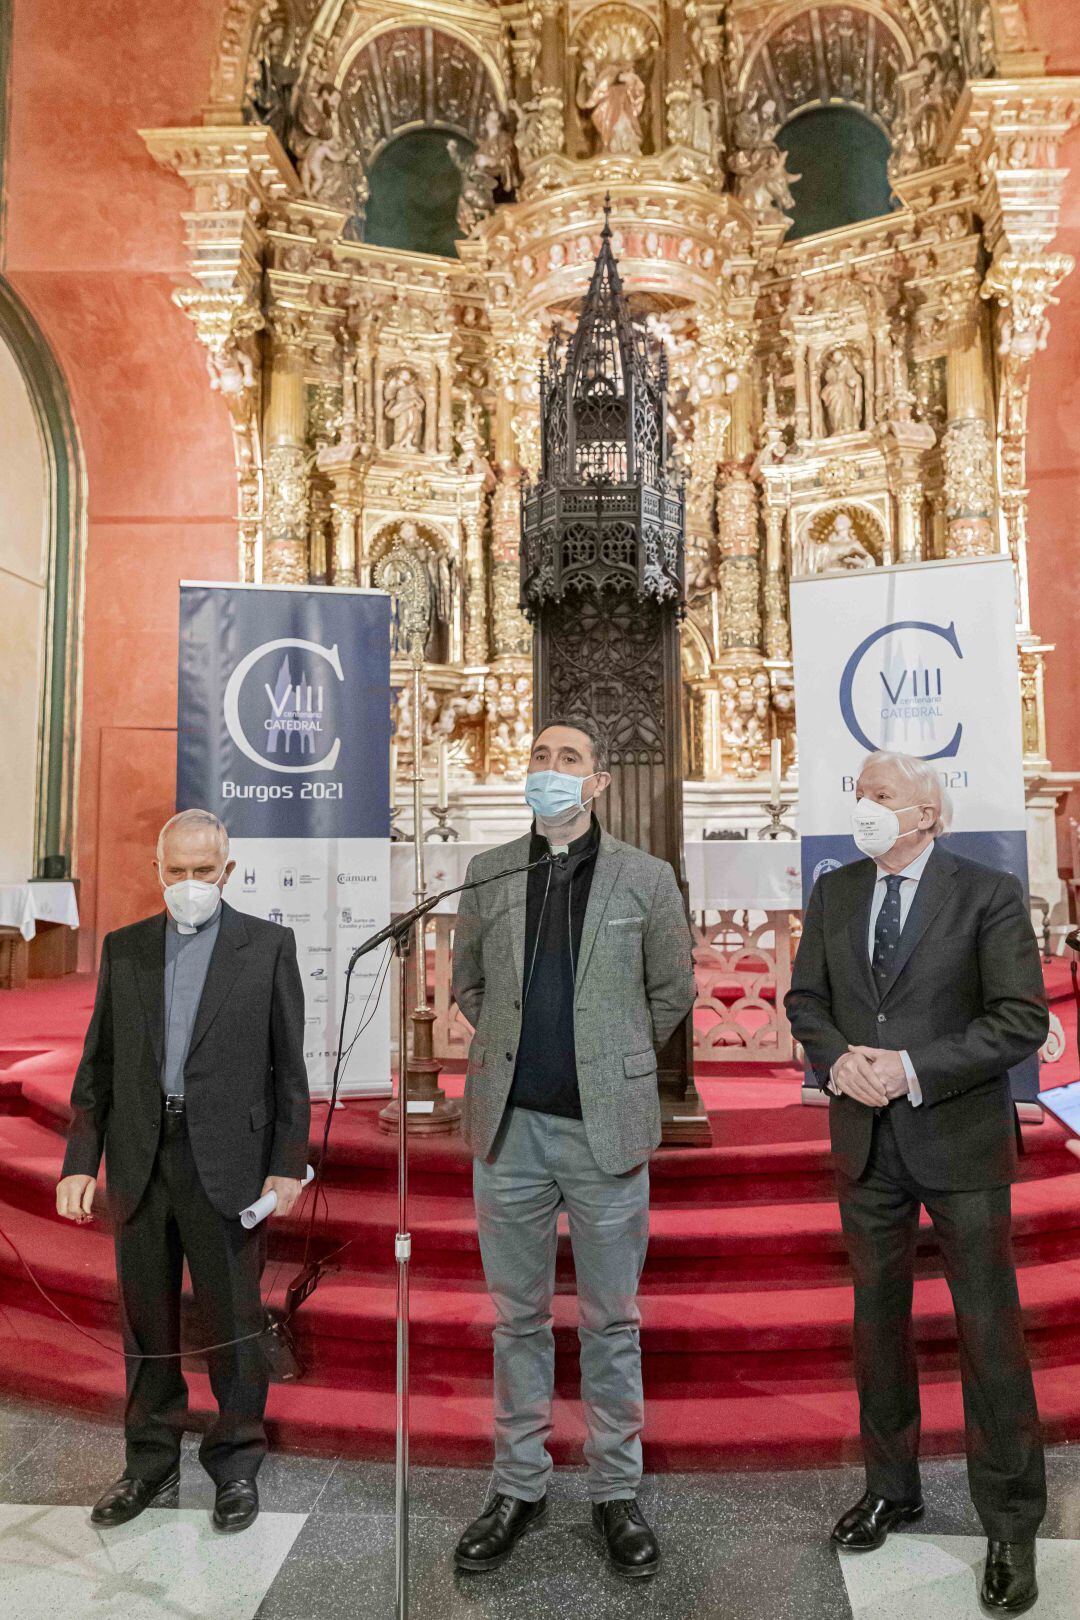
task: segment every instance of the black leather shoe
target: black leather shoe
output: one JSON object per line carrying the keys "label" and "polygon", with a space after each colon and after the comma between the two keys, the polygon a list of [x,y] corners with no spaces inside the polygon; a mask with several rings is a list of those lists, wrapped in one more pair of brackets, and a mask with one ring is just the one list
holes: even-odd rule
{"label": "black leather shoe", "polygon": [[98,1526],[110,1527],[122,1525],[134,1519],[154,1502],[175,1488],[179,1482],[180,1475],[178,1467],[164,1477],[154,1480],[137,1479],[125,1475],[115,1482],[98,1500],[91,1512],[91,1522]]}
{"label": "black leather shoe", "polygon": [[476,1572],[491,1570],[506,1560],[517,1540],[528,1530],[543,1522],[547,1514],[546,1496],[535,1503],[502,1494],[496,1494],[489,1506],[464,1531],[455,1549],[454,1562],[459,1569]]}
{"label": "black leather shoe", "polygon": [[1020,1614],[1031,1608],[1037,1602],[1038,1594],[1034,1541],[1014,1542],[989,1540],[984,1577],[980,1597],[983,1607],[992,1613]]}
{"label": "black leather shoe", "polygon": [[222,1533],[235,1533],[248,1528],[258,1516],[259,1502],[256,1482],[254,1478],[225,1481],[217,1486],[215,1504],[211,1517],[214,1528]]}
{"label": "black leather shoe", "polygon": [[611,1563],[618,1574],[628,1578],[639,1578],[653,1575],[659,1568],[661,1555],[658,1541],[635,1500],[620,1499],[592,1505],[592,1520],[594,1533],[605,1542]]}
{"label": "black leather shoe", "polygon": [[922,1502],[897,1502],[866,1492],[860,1500],[840,1518],[831,1533],[831,1540],[846,1550],[861,1551],[873,1550],[883,1545],[889,1532],[901,1524],[911,1522],[921,1517],[925,1510]]}

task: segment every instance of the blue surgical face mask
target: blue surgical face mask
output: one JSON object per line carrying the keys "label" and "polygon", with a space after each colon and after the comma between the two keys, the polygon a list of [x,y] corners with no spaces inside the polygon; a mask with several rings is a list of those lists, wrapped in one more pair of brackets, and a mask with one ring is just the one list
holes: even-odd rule
{"label": "blue surgical face mask", "polygon": [[572,821],[592,800],[592,795],[586,800],[582,799],[583,782],[592,778],[584,778],[552,770],[531,773],[526,777],[525,800],[536,817],[549,825],[558,825]]}

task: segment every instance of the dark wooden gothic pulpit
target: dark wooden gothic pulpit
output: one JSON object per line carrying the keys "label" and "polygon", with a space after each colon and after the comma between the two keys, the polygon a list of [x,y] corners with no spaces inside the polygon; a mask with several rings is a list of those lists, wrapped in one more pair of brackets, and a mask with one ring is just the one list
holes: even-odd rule
{"label": "dark wooden gothic pulpit", "polygon": [[[522,496],[521,606],[534,625],[534,698],[537,727],[554,718],[586,721],[601,731],[608,743],[612,782],[597,811],[612,834],[671,862],[686,897],[683,855],[680,623],[685,608],[683,488],[668,476],[665,357],[651,354],[643,327],[632,318],[612,250],[607,207],[601,246],[576,331],[567,339],[556,331],[541,369],[542,461],[538,479]],[[665,1141],[708,1145],[710,1132],[692,1077],[692,1035],[688,1019],[660,1052],[660,1088]]]}

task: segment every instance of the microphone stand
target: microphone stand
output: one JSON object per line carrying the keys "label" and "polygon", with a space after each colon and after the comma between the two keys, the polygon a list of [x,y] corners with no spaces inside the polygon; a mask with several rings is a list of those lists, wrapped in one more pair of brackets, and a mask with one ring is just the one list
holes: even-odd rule
{"label": "microphone stand", "polygon": [[[398,1154],[398,1220],[394,1246],[397,1269],[396,1322],[397,1379],[396,1384],[395,1526],[395,1620],[408,1620],[409,1396],[409,1268],[411,1257],[411,1236],[408,1229],[408,1118],[407,1077],[409,1013],[408,998],[408,964],[413,926],[446,898],[545,865],[557,864],[566,859],[548,853],[535,861],[462,884],[431,895],[366,940],[352,954],[347,968],[346,987],[358,960],[389,940],[398,959],[399,989]],[[417,962],[417,984],[426,1000],[426,971],[424,962]]]}

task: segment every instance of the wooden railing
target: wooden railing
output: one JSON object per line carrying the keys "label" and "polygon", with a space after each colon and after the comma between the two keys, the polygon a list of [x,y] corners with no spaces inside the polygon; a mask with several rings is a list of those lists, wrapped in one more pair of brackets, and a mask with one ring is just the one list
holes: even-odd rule
{"label": "wooden railing", "polygon": [[[697,995],[694,1008],[694,1062],[747,1065],[790,1062],[793,1057],[793,1038],[782,1005],[790,984],[795,915],[787,911],[753,914],[764,919],[752,927],[745,912],[716,911],[694,914],[691,921]],[[451,995],[452,946],[456,916],[439,914],[429,919],[427,939],[429,986],[433,994],[435,1055],[442,1061],[466,1059],[472,1031]],[[391,1027],[398,1028],[395,1013]]]}

